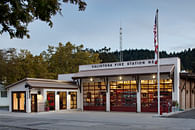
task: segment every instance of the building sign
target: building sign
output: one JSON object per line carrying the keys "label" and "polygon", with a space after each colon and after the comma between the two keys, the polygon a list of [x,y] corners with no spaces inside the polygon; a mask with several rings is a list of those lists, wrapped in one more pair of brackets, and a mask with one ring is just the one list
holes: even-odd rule
{"label": "building sign", "polygon": [[119,62],[107,63],[97,64],[87,65],[83,65],[79,66],[79,71],[90,70],[105,69],[118,68],[133,67],[144,66],[155,65],[154,62],[154,60],[135,60],[137,61],[133,61]]}

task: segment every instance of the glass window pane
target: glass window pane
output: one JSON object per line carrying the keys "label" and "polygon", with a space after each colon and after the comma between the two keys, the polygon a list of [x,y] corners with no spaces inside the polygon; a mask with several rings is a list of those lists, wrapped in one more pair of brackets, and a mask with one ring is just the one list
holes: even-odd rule
{"label": "glass window pane", "polygon": [[18,110],[18,104],[17,93],[13,93],[13,110]]}
{"label": "glass window pane", "polygon": [[1,97],[7,97],[7,91],[1,91]]}
{"label": "glass window pane", "polygon": [[25,108],[25,94],[24,93],[20,93],[20,107],[19,107],[22,112]]}
{"label": "glass window pane", "polygon": [[48,91],[47,94],[47,98],[49,106],[49,110],[55,110],[55,92],[53,91]]}

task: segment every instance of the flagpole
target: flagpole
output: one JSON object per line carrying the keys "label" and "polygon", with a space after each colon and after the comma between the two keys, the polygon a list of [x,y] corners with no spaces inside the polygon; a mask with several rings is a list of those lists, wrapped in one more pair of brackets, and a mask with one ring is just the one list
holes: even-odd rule
{"label": "flagpole", "polygon": [[158,48],[157,61],[157,74],[158,88],[158,114],[160,117],[160,63],[159,50],[159,31],[158,24],[159,26],[158,19],[158,8],[157,11],[157,40]]}

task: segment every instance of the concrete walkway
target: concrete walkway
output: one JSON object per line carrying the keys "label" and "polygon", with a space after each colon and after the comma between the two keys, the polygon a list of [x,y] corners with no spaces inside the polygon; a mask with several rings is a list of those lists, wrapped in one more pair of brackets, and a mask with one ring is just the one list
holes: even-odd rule
{"label": "concrete walkway", "polygon": [[76,130],[74,129],[84,130],[88,130],[92,129],[94,130],[98,129],[113,130],[123,129],[144,130],[142,129],[150,130],[154,130],[158,129],[163,130],[167,129],[174,130],[190,130],[195,129],[195,119],[186,119],[170,118],[166,118],[154,117],[155,114],[147,113],[138,113],[116,112],[75,112],[65,111],[63,112],[51,112],[33,113],[27,114],[29,113],[18,113],[0,112],[0,129],[60,129],[66,129],[71,130],[69,129]]}

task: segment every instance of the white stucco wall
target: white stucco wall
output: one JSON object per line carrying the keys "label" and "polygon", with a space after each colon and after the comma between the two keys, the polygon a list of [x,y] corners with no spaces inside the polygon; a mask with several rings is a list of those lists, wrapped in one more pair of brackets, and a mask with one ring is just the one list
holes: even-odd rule
{"label": "white stucco wall", "polygon": [[17,84],[13,87],[8,88],[8,92],[9,102],[10,106],[9,104],[9,111],[12,112],[12,92],[17,91],[25,91],[26,93],[25,92],[26,96],[26,111],[27,113],[31,112],[31,105],[29,93],[29,89],[27,88],[25,88],[26,81],[25,83],[25,81]]}
{"label": "white stucco wall", "polygon": [[58,74],[58,80],[71,81],[73,81],[72,77],[76,74],[75,73],[72,73],[68,74]]}
{"label": "white stucco wall", "polygon": [[[0,84],[0,107],[9,106],[9,99],[7,90],[6,90],[2,84]],[[3,93],[7,92],[7,97],[2,97],[1,93],[3,92],[5,92]]]}
{"label": "white stucco wall", "polygon": [[9,106],[9,98],[7,93],[7,97],[1,97],[1,90],[0,92],[0,107],[5,106]]}

